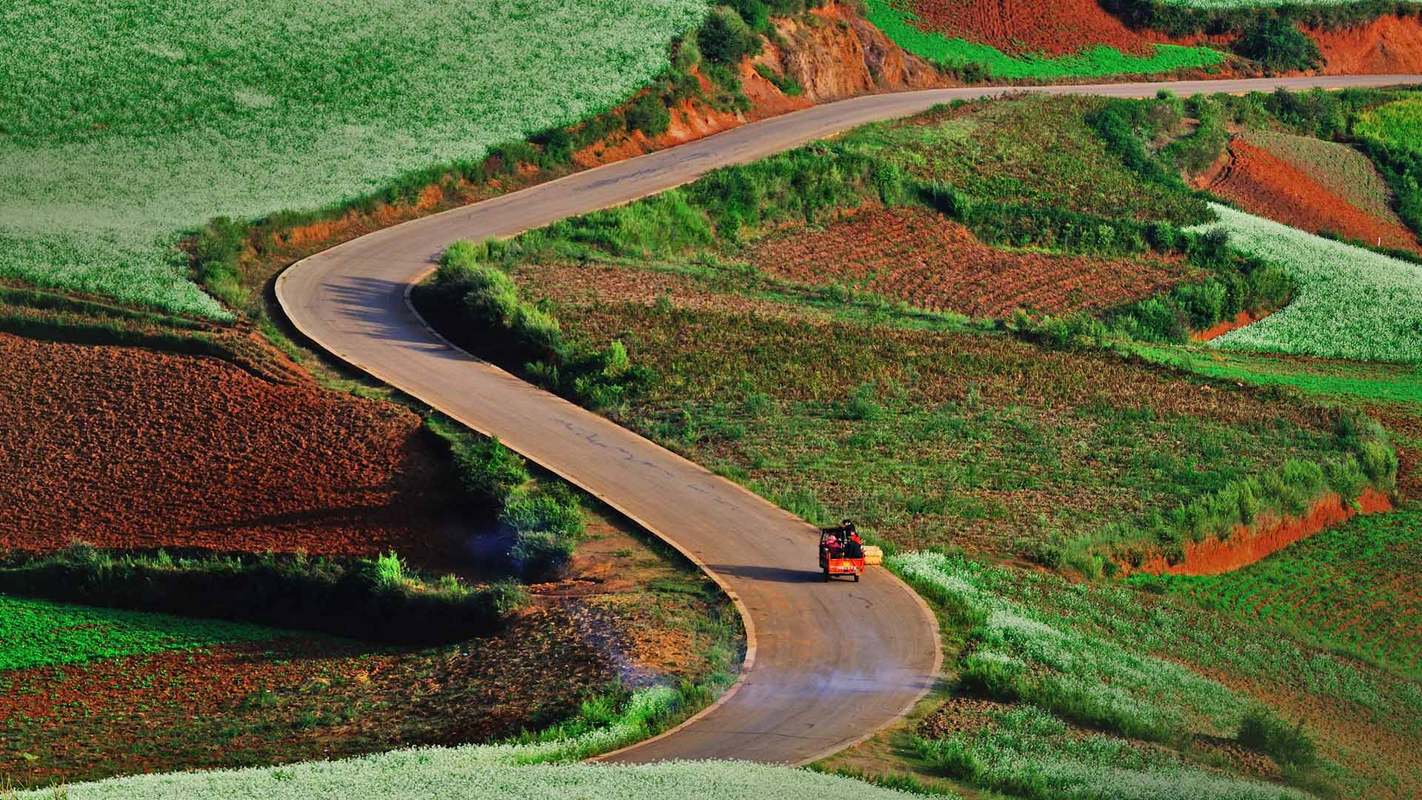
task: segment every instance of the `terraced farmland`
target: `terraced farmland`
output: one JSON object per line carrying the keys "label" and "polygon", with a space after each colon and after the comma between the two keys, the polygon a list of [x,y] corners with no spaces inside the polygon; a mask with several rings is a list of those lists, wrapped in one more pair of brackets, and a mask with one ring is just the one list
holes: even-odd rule
{"label": "terraced farmland", "polygon": [[[952,35],[968,31],[949,26],[949,34],[918,27],[915,15],[892,0],[867,0],[868,19],[908,52],[945,67],[961,69],[970,64],[981,65],[996,79],[1027,79],[1088,78],[1133,75],[1151,75],[1181,71],[1214,69],[1226,61],[1226,55],[1210,48],[1162,44],[1146,47],[1144,54],[1133,54],[1090,40],[1076,42],[1069,53],[1056,55],[1009,55],[991,44]],[[1082,24],[1067,11],[1059,15],[1052,12],[1050,19],[1074,26]],[[1034,25],[1027,23],[1016,34],[1040,43],[1045,37],[1031,32]],[[1022,9],[1037,9],[1037,5],[1020,3]],[[1005,33],[996,39],[1018,38],[1011,33]],[[1088,28],[1083,33],[1091,36],[1096,30]]]}

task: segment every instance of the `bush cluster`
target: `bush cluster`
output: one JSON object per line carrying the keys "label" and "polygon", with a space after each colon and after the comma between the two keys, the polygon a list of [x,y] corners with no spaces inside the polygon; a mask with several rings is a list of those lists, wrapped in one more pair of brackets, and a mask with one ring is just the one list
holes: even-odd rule
{"label": "bush cluster", "polygon": [[595,408],[619,405],[651,380],[648,371],[630,364],[625,348],[615,342],[607,349],[593,352],[565,340],[555,318],[543,308],[524,301],[505,268],[520,251],[517,244],[492,240],[483,242],[458,241],[446,251],[432,279],[416,287],[411,296],[421,313],[462,348],[515,370],[550,389]]}
{"label": "bush cluster", "polygon": [[428,428],[447,444],[466,504],[472,510],[489,514],[495,526],[495,535],[508,543],[504,552],[514,573],[527,582],[551,581],[562,575],[570,561],[576,544],[583,531],[581,503],[573,490],[561,483],[546,485],[533,480],[525,460],[495,440],[474,436],[458,426],[439,417],[430,417],[426,422]]}
{"label": "bush cluster", "polygon": [[458,641],[496,631],[506,616],[524,602],[523,592],[510,582],[471,588],[450,574],[437,580],[410,572],[395,554],[373,559],[313,559],[302,556],[194,554],[176,557],[164,552],[110,552],[80,546],[53,555],[12,555],[0,562],[0,592],[82,604],[232,620],[308,630],[366,640],[406,644],[428,644]]}
{"label": "bush cluster", "polygon": [[1157,30],[1180,37],[1202,34],[1216,35],[1243,32],[1262,18],[1280,16],[1294,23],[1329,29],[1356,27],[1386,15],[1405,15],[1422,13],[1422,5],[1414,0],[1353,0],[1331,3],[1280,3],[1274,6],[1242,3],[1234,5],[1216,4],[1190,4],[1165,0],[1102,0],[1102,6],[1132,27]]}
{"label": "bush cluster", "polygon": [[1233,46],[1237,53],[1256,62],[1271,72],[1314,69],[1322,65],[1323,58],[1315,42],[1301,31],[1296,23],[1284,17],[1266,14],[1258,17],[1245,28]]}

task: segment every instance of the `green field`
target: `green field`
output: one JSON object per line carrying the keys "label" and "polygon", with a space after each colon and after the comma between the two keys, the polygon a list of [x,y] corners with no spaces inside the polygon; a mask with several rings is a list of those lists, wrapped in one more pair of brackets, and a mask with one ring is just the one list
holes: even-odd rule
{"label": "green field", "polygon": [[1221,379],[1242,381],[1258,385],[1290,387],[1309,394],[1371,402],[1422,404],[1422,369],[1414,366],[1331,361],[1222,350],[1206,350],[1198,348],[1135,346],[1133,350],[1149,360]]}
{"label": "green field", "polygon": [[[1201,765],[1220,766],[1201,745],[1212,737],[1233,738],[1246,714],[1271,713],[1291,722],[1308,714],[1308,727],[1317,731],[1323,756],[1331,758],[1355,752],[1357,732],[1403,745],[1382,762],[1345,763],[1328,771],[1346,786],[1341,796],[1371,796],[1368,785],[1418,786],[1422,775],[1406,751],[1417,742],[1422,695],[1414,681],[1312,646],[1308,639],[1280,634],[1271,620],[1200,609],[1189,598],[1159,597],[1120,586],[1074,584],[1054,575],[989,565],[942,553],[909,553],[891,557],[890,565],[939,606],[968,637],[955,671],[962,694],[1006,703],[985,726],[966,725],[946,737],[920,737],[917,747],[930,768],[1015,795],[1036,798],[1310,798],[1299,790],[1230,777]],[[1267,706],[1238,687],[1269,686]],[[1330,717],[1348,721],[1339,738],[1326,722]]]}
{"label": "green field", "polygon": [[1355,126],[1355,133],[1361,137],[1377,139],[1422,154],[1422,98],[1412,98],[1387,104],[1361,115]]}
{"label": "green field", "polygon": [[705,13],[705,0],[518,0],[474,4],[442,0],[414,5],[386,0],[212,2],[43,0],[0,8],[6,44],[0,54],[0,176],[7,189],[0,199],[0,277],[88,292],[181,313],[224,319],[225,311],[186,279],[186,259],[172,247],[180,232],[222,214],[246,219],[285,209],[315,209],[376,190],[403,173],[481,156],[489,146],[585,118],[627,98],[667,64],[667,42],[696,25]]}
{"label": "green field", "polygon": [[1289,306],[1259,322],[1215,340],[1214,345],[1226,349],[1273,352],[1331,358],[1408,363],[1422,363],[1422,267],[1354,246],[1320,237],[1219,205],[1213,207],[1221,221],[1218,227],[1230,233],[1232,245],[1287,270],[1300,285],[1300,293]]}
{"label": "green field", "polygon": [[133,655],[198,648],[226,642],[263,640],[278,636],[279,632],[268,628],[217,621],[182,618],[165,615],[67,605],[0,595],[0,671],[76,663]]}
{"label": "green field", "polygon": [[1146,580],[1193,599],[1199,604],[1284,629],[1319,647],[1350,654],[1422,680],[1422,597],[1415,584],[1415,568],[1422,560],[1422,511],[1412,508],[1388,514],[1358,518],[1340,528],[1322,533],[1242,570],[1224,575],[1192,577],[1178,576]]}
{"label": "green field", "polygon": [[921,30],[912,24],[913,16],[890,0],[866,0],[869,20],[906,51],[946,68],[959,69],[971,64],[985,66],[992,78],[1011,80],[1047,80],[1063,78],[1089,78],[1134,75],[1147,75],[1216,67],[1225,61],[1227,55],[1211,48],[1158,45],[1151,56],[1133,56],[1107,46],[1090,47],[1075,55],[1055,57],[1010,56],[991,46]]}

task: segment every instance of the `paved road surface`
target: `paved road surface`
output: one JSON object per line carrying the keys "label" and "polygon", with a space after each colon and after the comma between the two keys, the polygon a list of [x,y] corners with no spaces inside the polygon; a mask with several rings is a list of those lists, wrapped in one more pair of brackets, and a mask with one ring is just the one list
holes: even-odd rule
{"label": "paved road surface", "polygon": [[[405,289],[428,272],[443,249],[455,240],[504,236],[664,190],[718,167],[760,158],[864,123],[907,115],[941,102],[1000,95],[1005,89],[967,88],[868,96],[819,106],[373,233],[298,262],[277,280],[277,298],[297,328],[332,354],[486,434],[584,489],[678,548],[708,571],[738,603],[751,641],[741,681],[720,703],[671,733],[613,754],[612,761],[651,761],[675,758],[734,758],[765,762],[802,763],[835,751],[896,719],[931,687],[941,659],[934,618],[912,592],[882,569],[871,570],[863,582],[823,584],[816,570],[815,534],[811,526],[683,458],[445,344],[406,306]],[[1178,93],[1367,86],[1422,82],[1422,76],[1352,76],[1297,79],[1046,87],[1030,91],[1144,97],[1166,87]]]}

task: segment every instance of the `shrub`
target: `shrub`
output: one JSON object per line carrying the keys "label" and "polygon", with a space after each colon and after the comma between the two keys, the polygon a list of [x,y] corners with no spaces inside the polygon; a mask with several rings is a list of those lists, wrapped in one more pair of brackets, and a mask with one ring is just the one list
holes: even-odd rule
{"label": "shrub", "polygon": [[45,556],[12,555],[0,565],[0,592],[92,605],[250,622],[281,627],[304,629],[374,641],[414,644],[453,642],[497,631],[505,617],[524,602],[521,590],[507,583],[470,588],[451,575],[435,580],[411,571],[393,554],[373,559],[309,559],[302,556],[197,554],[175,557],[162,552],[103,552],[83,547]]}
{"label": "shrub", "polygon": [[714,7],[698,32],[697,39],[698,48],[704,58],[711,63],[726,66],[737,64],[745,57],[757,54],[761,51],[761,38],[736,11],[725,6]]}
{"label": "shrub", "polygon": [[583,531],[581,508],[576,496],[561,486],[533,493],[518,492],[511,496],[500,517],[500,523],[512,533],[513,543],[509,553],[516,570],[525,581],[533,582],[551,580],[561,576],[571,559],[577,539]]}
{"label": "shrub", "polygon": [[1000,700],[1011,701],[1021,697],[1025,689],[1026,664],[1018,658],[994,652],[978,650],[964,659],[960,682],[965,691]]}
{"label": "shrub", "polygon": [[643,93],[625,113],[626,128],[630,131],[640,131],[650,137],[654,137],[666,132],[670,126],[671,116],[661,97],[655,93]]}
{"label": "shrub", "polygon": [[1276,72],[1313,69],[1321,65],[1323,60],[1317,45],[1291,21],[1281,16],[1271,15],[1262,15],[1247,28],[1233,46],[1238,54],[1255,61],[1268,70]]}
{"label": "shrub", "polygon": [[1316,760],[1315,745],[1300,723],[1290,726],[1270,712],[1259,709],[1252,709],[1243,716],[1236,738],[1243,746],[1268,755],[1281,765],[1308,766]]}

